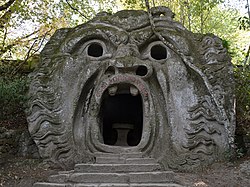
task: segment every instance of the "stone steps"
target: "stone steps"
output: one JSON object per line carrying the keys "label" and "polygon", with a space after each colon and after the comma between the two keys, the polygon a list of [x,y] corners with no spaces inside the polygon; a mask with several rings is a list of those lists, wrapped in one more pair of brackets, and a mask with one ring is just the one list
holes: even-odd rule
{"label": "stone steps", "polygon": [[184,187],[178,184],[172,183],[146,183],[148,184],[142,183],[144,184],[138,183],[129,183],[131,184],[125,183],[100,183],[85,183],[73,184],[67,183],[69,184],[50,183],[37,183],[32,187]]}
{"label": "stone steps", "polygon": [[54,183],[58,182],[63,183],[89,183],[93,182],[98,183],[147,183],[154,182],[158,183],[167,182],[173,182],[174,180],[174,173],[171,171],[156,171],[152,172],[141,172],[121,173],[77,173],[65,174],[53,175],[49,177],[48,181]]}
{"label": "stone steps", "polygon": [[76,164],[74,170],[74,172],[89,172],[94,173],[92,172],[99,173],[106,172],[110,173],[115,172],[133,172],[152,171],[157,171],[161,169],[160,165],[155,163],[151,164]]}
{"label": "stone steps", "polygon": [[101,157],[107,157],[111,158],[109,157],[116,158],[143,158],[143,154],[142,152],[128,153],[123,153],[119,154],[115,153],[105,153],[95,152],[94,154],[96,158]]}
{"label": "stone steps", "polygon": [[107,153],[95,153],[96,161],[97,164],[143,164],[156,163],[156,161],[154,159],[146,157],[147,158],[144,158],[142,153],[141,152],[138,152],[134,153],[125,153],[121,154]]}
{"label": "stone steps", "polygon": [[97,157],[96,159],[96,163],[99,164],[118,164],[116,163],[121,164],[153,164],[158,163],[152,158],[125,158],[117,157],[119,158],[115,157]]}
{"label": "stone steps", "polygon": [[74,170],[68,171],[60,172],[56,175],[53,175],[48,178],[48,182],[39,183],[35,183],[33,187],[100,187],[166,187],[182,187],[175,183],[175,179],[174,172],[170,171],[162,171],[160,165],[153,158],[145,157],[139,153],[127,154],[123,154],[97,153],[96,156],[96,163],[92,164],[75,164]]}

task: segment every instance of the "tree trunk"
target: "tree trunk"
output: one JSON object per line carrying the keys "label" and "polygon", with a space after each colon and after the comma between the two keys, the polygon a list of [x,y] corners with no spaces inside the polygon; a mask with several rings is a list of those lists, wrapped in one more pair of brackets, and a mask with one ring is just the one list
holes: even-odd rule
{"label": "tree trunk", "polygon": [[0,11],[8,9],[14,2],[16,0],[10,0],[4,4],[0,6]]}

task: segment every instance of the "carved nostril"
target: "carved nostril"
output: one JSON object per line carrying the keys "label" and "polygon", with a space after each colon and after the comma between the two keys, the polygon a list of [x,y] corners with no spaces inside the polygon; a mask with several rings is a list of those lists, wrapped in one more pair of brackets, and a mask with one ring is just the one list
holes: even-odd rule
{"label": "carved nostril", "polygon": [[148,68],[146,66],[142,65],[141,65],[137,67],[136,71],[136,75],[142,76],[146,76],[148,73]]}
{"label": "carved nostril", "polygon": [[113,66],[109,66],[105,72],[106,75],[114,75],[116,72],[116,68]]}

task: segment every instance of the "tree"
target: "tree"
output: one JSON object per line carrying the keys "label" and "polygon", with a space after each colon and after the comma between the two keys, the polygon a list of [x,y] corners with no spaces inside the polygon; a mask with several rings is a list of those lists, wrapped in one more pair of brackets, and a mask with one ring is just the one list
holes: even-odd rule
{"label": "tree", "polygon": [[35,2],[31,0],[9,0],[0,5],[0,59],[21,59],[26,61],[29,58],[37,54],[48,39],[54,33],[56,29],[63,27],[71,27],[84,22],[91,18],[99,11],[111,11],[111,7],[114,7],[114,3],[110,0],[92,1],[85,0],[80,2],[76,0],[36,0]]}
{"label": "tree", "polygon": [[[31,0],[5,0],[0,6],[1,7],[0,12],[0,58],[9,59],[25,59],[40,52],[40,49],[53,33],[57,29],[63,27],[71,27],[84,22],[93,17],[97,12],[105,10],[110,12],[114,9],[116,1],[106,0],[94,0],[90,1],[86,0],[81,1],[73,0],[36,0],[35,2]],[[168,0],[164,1],[160,0],[150,0],[149,2],[151,7],[160,5],[170,7],[176,15],[176,20],[178,20],[190,30],[194,32],[203,33],[214,33],[230,43],[231,45],[235,43],[235,39],[240,35],[237,31],[237,19],[239,16],[237,12],[230,9],[223,9],[218,6],[222,4],[223,0]],[[126,8],[133,9],[145,9],[145,0],[116,0],[121,2]],[[232,47],[235,49],[238,47]]]}
{"label": "tree", "polygon": [[12,12],[11,8],[10,10],[9,8],[10,8],[13,3],[14,5],[15,0],[8,0],[10,1],[3,3],[5,4],[0,5],[1,16],[0,19],[0,28],[4,27],[5,23],[6,22],[7,22],[10,17],[10,15]]}

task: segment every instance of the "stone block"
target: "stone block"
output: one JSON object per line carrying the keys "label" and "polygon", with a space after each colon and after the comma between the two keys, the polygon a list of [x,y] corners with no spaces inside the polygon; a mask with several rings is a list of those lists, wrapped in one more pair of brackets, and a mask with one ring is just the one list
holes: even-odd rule
{"label": "stone block", "polygon": [[164,183],[173,182],[174,180],[174,173],[171,171],[166,171],[162,172],[139,172],[131,173],[129,174],[130,182],[133,183],[154,183],[152,182],[159,183]]}
{"label": "stone block", "polygon": [[158,163],[154,160],[156,159],[150,158],[128,158],[127,160],[126,158],[126,163],[129,164],[155,164]]}
{"label": "stone block", "polygon": [[119,163],[120,164],[124,164],[126,163],[126,159],[125,158],[115,157],[97,157],[96,159],[96,163],[99,164],[115,164]]}
{"label": "stone block", "polygon": [[38,182],[40,183],[36,183],[32,186],[35,187],[74,187],[74,185],[72,184],[67,184],[53,183],[44,183],[46,182],[42,183],[44,182]]}
{"label": "stone block", "polygon": [[68,178],[69,178],[69,174],[60,174],[56,175],[53,175],[49,176],[48,181],[50,182],[63,183],[67,182]]}
{"label": "stone block", "polygon": [[111,173],[116,172],[130,172],[151,171],[156,171],[161,169],[160,165],[158,164],[139,164],[136,163],[132,164],[76,164],[75,167],[75,172],[88,172],[92,173],[94,172],[98,173],[105,172]]}
{"label": "stone block", "polygon": [[68,180],[69,182],[78,183],[127,183],[129,180],[129,176],[125,174],[115,173],[75,173],[71,175]]}

